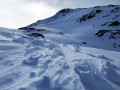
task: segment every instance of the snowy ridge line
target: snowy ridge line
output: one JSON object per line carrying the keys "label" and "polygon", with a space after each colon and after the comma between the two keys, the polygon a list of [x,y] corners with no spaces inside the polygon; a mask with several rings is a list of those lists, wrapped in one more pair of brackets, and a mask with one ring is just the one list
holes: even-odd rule
{"label": "snowy ridge line", "polygon": [[39,21],[25,27],[19,29],[23,29],[25,32],[30,33],[36,33],[41,34],[47,39],[60,43],[71,43],[76,42],[80,44],[81,46],[92,47],[96,48],[109,50],[116,51],[120,51],[120,13],[120,6],[118,5],[107,5],[109,6],[104,6],[88,8],[84,9],[64,9],[60,11],[55,15],[52,17],[48,18],[44,20],[39,20]]}

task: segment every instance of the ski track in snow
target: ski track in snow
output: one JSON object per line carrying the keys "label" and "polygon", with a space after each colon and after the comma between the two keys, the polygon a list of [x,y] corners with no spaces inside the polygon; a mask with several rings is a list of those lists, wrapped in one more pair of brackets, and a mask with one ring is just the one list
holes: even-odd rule
{"label": "ski track in snow", "polygon": [[[8,33],[6,29],[3,29],[6,31],[0,31],[0,32],[4,32],[4,36],[0,35],[1,38],[0,43],[0,90],[120,90],[120,62],[119,60],[120,56],[120,52],[111,51],[96,49],[95,48],[81,47],[79,45],[75,44],[61,44],[53,42],[54,41],[44,39],[25,36],[22,35],[22,32],[19,32],[15,31],[14,34],[9,31]],[[18,36],[15,35],[18,34]],[[3,39],[6,38],[6,40]]]}

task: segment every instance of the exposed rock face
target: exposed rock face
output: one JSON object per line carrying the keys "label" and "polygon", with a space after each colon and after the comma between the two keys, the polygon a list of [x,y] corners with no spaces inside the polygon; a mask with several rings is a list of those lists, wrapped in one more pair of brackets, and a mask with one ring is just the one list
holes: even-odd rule
{"label": "exposed rock face", "polygon": [[44,38],[46,37],[42,34],[38,33],[31,33],[26,35],[37,37],[41,37]]}
{"label": "exposed rock face", "polygon": [[46,29],[40,29],[29,27],[23,27],[18,29],[19,30],[26,30],[30,31],[34,30],[39,31],[44,31]]}
{"label": "exposed rock face", "polygon": [[67,14],[72,10],[68,8],[67,9],[63,9],[58,12],[57,14],[62,14],[62,16],[66,16],[64,15]]}
{"label": "exposed rock face", "polygon": [[78,19],[78,20],[80,23],[87,20],[92,18],[96,16],[96,14],[102,13],[100,12],[103,10],[95,10],[91,11],[89,14],[83,15],[82,19],[80,16]]}
{"label": "exposed rock face", "polygon": [[120,25],[119,21],[115,21],[113,22],[108,26],[116,26]]}
{"label": "exposed rock face", "polygon": [[95,34],[97,37],[101,37],[105,35],[105,34],[109,34],[108,38],[111,39],[119,39],[120,37],[120,30],[100,30]]}
{"label": "exposed rock face", "polygon": [[21,27],[21,28],[18,29],[21,30],[19,29],[23,30],[36,30],[33,28],[25,27]]}

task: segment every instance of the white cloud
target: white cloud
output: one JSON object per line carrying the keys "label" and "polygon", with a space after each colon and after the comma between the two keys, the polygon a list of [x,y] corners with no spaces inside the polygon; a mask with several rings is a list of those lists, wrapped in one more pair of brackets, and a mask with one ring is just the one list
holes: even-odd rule
{"label": "white cloud", "polygon": [[60,8],[58,9],[64,8],[68,8],[69,7],[74,8],[78,7],[79,8],[88,7],[97,6],[104,5],[113,4],[120,5],[120,0],[27,0],[25,1],[32,2],[43,2],[49,4],[47,5],[51,5],[55,7],[56,8]]}
{"label": "white cloud", "polygon": [[57,10],[50,6],[49,6],[46,4],[42,2],[28,2],[24,0],[4,0],[2,1],[0,0],[0,26],[10,28],[18,28],[32,23],[40,19],[43,19],[48,17],[51,16],[57,12]]}
{"label": "white cloud", "polygon": [[0,0],[0,26],[10,28],[18,28],[22,26],[25,26],[34,22],[38,20],[46,18],[53,15],[54,14],[59,10],[63,8],[78,8],[89,7],[103,5],[113,4],[117,4],[120,5],[120,0]]}

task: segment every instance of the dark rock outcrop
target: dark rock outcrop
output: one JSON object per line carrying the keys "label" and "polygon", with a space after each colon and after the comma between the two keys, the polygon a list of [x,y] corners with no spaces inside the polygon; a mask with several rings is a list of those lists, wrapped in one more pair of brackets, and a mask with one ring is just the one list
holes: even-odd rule
{"label": "dark rock outcrop", "polygon": [[40,31],[44,31],[46,29],[39,29],[28,27],[23,27],[18,29],[19,30],[33,30]]}
{"label": "dark rock outcrop", "polygon": [[95,35],[95,36],[100,37],[101,37],[108,33],[109,34],[108,38],[111,39],[120,39],[120,30],[99,30]]}
{"label": "dark rock outcrop", "polygon": [[113,22],[108,26],[116,26],[120,25],[119,21],[115,21]]}
{"label": "dark rock outcrop", "polygon": [[100,12],[103,10],[94,10],[92,11],[88,14],[82,16],[82,18],[80,17],[79,16],[78,20],[80,23],[87,20],[92,18],[96,16],[96,14],[102,13]]}
{"label": "dark rock outcrop", "polygon": [[27,35],[35,37],[40,37],[44,38],[46,37],[42,34],[38,33],[30,33],[32,34],[27,34]]}
{"label": "dark rock outcrop", "polygon": [[55,17],[58,15],[62,14],[62,16],[64,16],[70,12],[71,12],[71,9],[67,8],[68,9],[63,9],[56,13]]}
{"label": "dark rock outcrop", "polygon": [[18,29],[21,30],[19,29],[23,30],[36,30],[33,28],[25,27],[21,27],[21,28]]}

